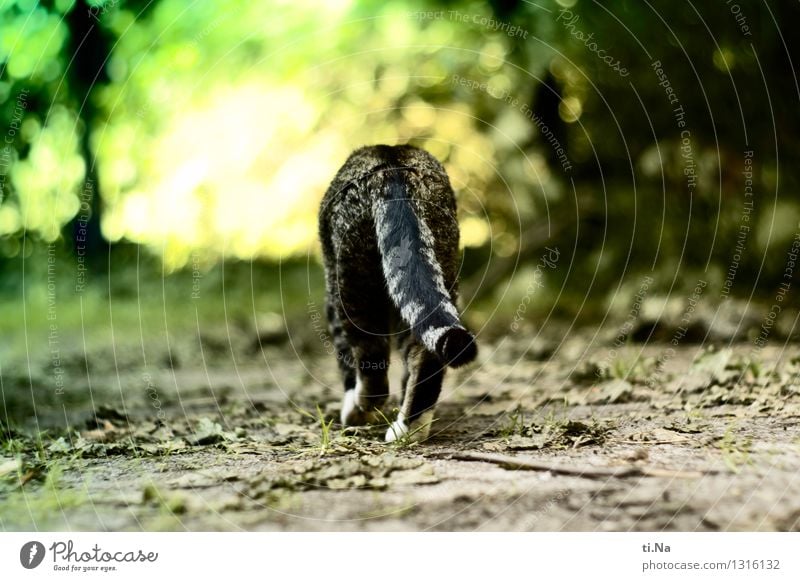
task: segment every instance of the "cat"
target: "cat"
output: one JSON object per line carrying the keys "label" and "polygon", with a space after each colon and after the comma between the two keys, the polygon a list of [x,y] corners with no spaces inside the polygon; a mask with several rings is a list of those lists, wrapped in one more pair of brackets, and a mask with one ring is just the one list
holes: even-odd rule
{"label": "cat", "polygon": [[322,200],[319,215],[319,234],[322,248],[326,288],[326,315],[345,389],[340,418],[345,427],[381,422],[381,408],[389,396],[388,367],[391,342],[401,351],[405,367],[399,413],[386,432],[387,443],[403,438],[421,442],[429,436],[435,405],[439,397],[446,367],[458,367],[474,360],[478,352],[475,337],[461,324],[456,305],[459,262],[459,235],[455,197],[444,167],[427,151],[408,145],[373,145],[355,150],[337,173]]}

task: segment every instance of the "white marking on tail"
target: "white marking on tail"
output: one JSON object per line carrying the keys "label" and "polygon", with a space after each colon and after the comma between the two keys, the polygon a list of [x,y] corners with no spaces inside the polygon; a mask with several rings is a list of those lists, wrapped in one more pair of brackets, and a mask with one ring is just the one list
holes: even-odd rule
{"label": "white marking on tail", "polygon": [[453,327],[436,327],[438,328],[428,327],[422,334],[421,340],[427,349],[432,353],[436,353],[436,347],[439,340],[443,334]]}

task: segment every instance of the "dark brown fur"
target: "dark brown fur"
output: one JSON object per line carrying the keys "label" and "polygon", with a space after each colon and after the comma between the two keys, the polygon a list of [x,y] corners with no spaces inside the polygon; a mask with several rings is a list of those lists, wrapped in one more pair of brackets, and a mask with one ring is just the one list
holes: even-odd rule
{"label": "dark brown fur", "polygon": [[476,357],[474,338],[461,324],[456,310],[459,236],[454,195],[443,166],[429,153],[412,146],[376,146],[362,148],[354,152],[336,175],[321,204],[319,226],[326,277],[327,312],[346,392],[342,421],[347,425],[370,422],[389,394],[387,375],[390,348],[393,341],[404,354],[406,369],[399,421],[411,424],[436,405],[446,365],[459,366]]}

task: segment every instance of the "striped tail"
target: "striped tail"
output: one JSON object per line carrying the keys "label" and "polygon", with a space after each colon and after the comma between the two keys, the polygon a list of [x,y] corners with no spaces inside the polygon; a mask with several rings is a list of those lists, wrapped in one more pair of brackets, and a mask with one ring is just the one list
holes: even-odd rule
{"label": "striped tail", "polygon": [[434,252],[434,237],[425,222],[416,215],[407,192],[408,182],[403,170],[391,169],[377,174],[373,182],[380,191],[374,198],[373,212],[378,245],[382,258],[382,268],[390,296],[414,335],[430,352],[435,353],[446,365],[458,367],[474,360],[477,354],[477,347],[472,334],[463,327],[445,284],[443,274]]}

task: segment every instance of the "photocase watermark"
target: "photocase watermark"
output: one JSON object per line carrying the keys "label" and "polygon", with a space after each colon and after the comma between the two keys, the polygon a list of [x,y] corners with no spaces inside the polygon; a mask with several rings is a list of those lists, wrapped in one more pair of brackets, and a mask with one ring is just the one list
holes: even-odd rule
{"label": "photocase watermark", "polygon": [[328,355],[336,354],[336,358],[342,361],[349,367],[354,369],[369,370],[386,370],[389,366],[389,360],[369,361],[356,361],[356,359],[346,353],[339,352],[336,348],[332,339],[327,331],[327,325],[317,306],[316,302],[309,298],[307,305],[307,309],[313,330]]}
{"label": "photocase watermark", "polygon": [[40,565],[46,555],[46,551],[44,545],[37,541],[32,541],[24,544],[20,551],[20,562],[23,567],[27,569],[34,569]]}
{"label": "photocase watermark", "polygon": [[512,332],[516,332],[524,317],[532,297],[538,290],[544,286],[543,278],[545,269],[556,269],[560,254],[559,248],[545,247],[546,253],[542,255],[534,271],[525,293],[516,310],[515,315],[510,327]]}
{"label": "photocase watermark", "polygon": [[119,4],[120,0],[107,0],[107,1],[95,6],[90,6],[87,12],[89,17],[99,22],[100,18],[106,15],[110,10],[110,9]]}
{"label": "photocase watermark", "polygon": [[551,497],[528,516],[527,516],[523,522],[522,530],[531,530],[540,519],[548,514],[553,508],[564,500],[570,494],[570,490],[566,489],[560,489],[555,495]]}
{"label": "photocase watermark", "polygon": [[613,343],[613,346],[604,359],[598,366],[596,373],[597,377],[602,377],[608,368],[610,368],[613,362],[618,357],[618,349],[622,347],[627,339],[640,315],[642,304],[654,280],[651,276],[645,276],[640,284],[639,289],[634,296],[634,301],[624,322],[618,330]]}
{"label": "photocase watermark", "polygon": [[658,84],[663,88],[667,97],[669,104],[673,107],[672,112],[677,128],[681,130],[680,135],[680,152],[683,163],[683,173],[686,179],[686,187],[689,193],[692,193],[697,184],[697,178],[695,162],[691,137],[691,133],[687,127],[686,114],[684,107],[680,104],[680,100],[677,94],[673,88],[660,60],[656,60],[651,63],[651,67],[655,73],[658,80]]}
{"label": "photocase watermark", "polygon": [[392,247],[389,251],[387,259],[390,267],[398,270],[402,270],[407,266],[411,259],[412,255],[410,238],[404,237],[399,245]]}
{"label": "photocase watermark", "polygon": [[135,123],[135,131],[138,132],[141,126],[145,121],[150,113],[154,108],[159,109],[170,103],[170,96],[168,92],[159,92],[152,98],[147,100],[138,107],[134,115]]}
{"label": "photocase watermark", "polygon": [[725,3],[728,7],[730,12],[733,16],[743,36],[752,36],[752,33],[746,17],[742,11],[741,6],[733,0],[725,0]]}
{"label": "photocase watermark", "polygon": [[488,29],[494,32],[502,32],[511,37],[515,37],[527,39],[528,35],[528,31],[518,26],[497,20],[491,17],[481,15],[476,13],[468,14],[455,10],[439,10],[437,11],[415,11],[410,13],[411,18],[419,21],[428,20],[449,20],[464,23],[470,23],[478,25]]}
{"label": "photocase watermark", "polygon": [[539,130],[541,134],[547,141],[553,150],[564,172],[567,173],[573,169],[565,150],[553,132],[530,108],[527,104],[523,104],[520,108],[521,112],[534,123]]}
{"label": "photocase watermark", "polygon": [[203,275],[200,266],[200,257],[199,253],[196,249],[191,252],[192,272],[191,297],[192,300],[196,300],[200,299],[200,291],[201,285],[200,285]]}
{"label": "photocase watermark", "polygon": [[737,234],[737,240],[721,291],[722,298],[728,298],[738,270],[742,256],[746,248],[746,242],[751,228],[749,224],[754,207],[753,184],[753,150],[746,150],[744,153],[744,168],[742,172],[745,179],[744,186],[744,201]]}
{"label": "photocase watermark", "polygon": [[646,384],[649,388],[653,388],[662,372],[667,362],[675,356],[675,350],[686,335],[691,324],[694,320],[699,302],[703,293],[707,286],[707,281],[699,278],[692,292],[687,298],[687,302],[680,320],[680,324],[673,334],[668,347],[662,351],[656,359],[655,369],[648,377]]}
{"label": "photocase watermark", "polygon": [[783,281],[779,283],[773,303],[763,320],[759,334],[754,341],[754,347],[751,354],[756,356],[766,345],[779,315],[783,308],[791,288],[791,285],[800,255],[800,224],[798,224],[798,232],[796,232],[787,252],[782,277]]}
{"label": "photocase watermark", "polygon": [[60,338],[57,315],[56,247],[54,243],[49,243],[47,247],[47,268],[46,283],[48,334],[48,345],[53,376],[55,383],[55,395],[63,395],[65,383],[64,379],[65,373],[62,364],[60,348]]}
{"label": "photocase watermark", "polygon": [[105,550],[96,543],[87,549],[78,549],[72,540],[54,542],[47,550],[40,541],[31,541],[24,544],[20,550],[20,565],[26,569],[34,569],[41,565],[48,554],[52,557],[53,571],[78,573],[99,572],[110,572],[120,570],[119,564],[130,564],[139,563],[144,564],[157,562],[160,553],[141,549],[129,550]]}
{"label": "photocase watermark", "polygon": [[89,177],[85,183],[80,195],[80,201],[77,225],[77,230],[75,235],[77,259],[76,274],[75,293],[80,294],[85,290],[87,273],[86,256],[87,228],[88,223],[91,216],[91,201],[96,194],[94,181]]}
{"label": "photocase watermark", "polygon": [[156,411],[156,417],[162,421],[166,419],[166,414],[162,408],[162,403],[159,397],[158,391],[153,381],[152,376],[149,372],[145,371],[142,375],[142,379],[145,385],[145,392],[150,400],[151,405]]}
{"label": "photocase watermark", "polygon": [[307,308],[311,322],[312,328],[327,353],[331,355],[335,352],[335,348],[333,342],[326,329],[326,324],[322,316],[317,307],[316,302],[309,298],[307,304]]}
{"label": "photocase watermark", "polygon": [[120,570],[119,564],[132,564],[137,563],[144,564],[157,562],[160,553],[152,551],[146,551],[140,548],[135,550],[105,550],[96,543],[87,549],[78,549],[72,540],[54,542],[46,551],[42,543],[35,541],[27,543],[22,547],[20,554],[20,560],[23,567],[30,569],[40,566],[48,551],[52,558],[53,570],[63,572],[110,572]]}
{"label": "photocase watermark", "polygon": [[[798,264],[798,259],[800,252],[800,232],[797,232],[794,237],[791,245],[787,253],[787,257],[783,274],[783,277],[787,284],[790,283],[793,278],[795,270]],[[798,224],[798,228],[800,231],[800,224]]]}
{"label": "photocase watermark", "polygon": [[21,128],[23,118],[28,106],[28,101],[29,91],[23,88],[17,95],[9,126],[3,139],[2,148],[0,148],[0,203],[2,203],[5,195],[7,175],[12,162],[13,147],[17,134]]}
{"label": "photocase watermark", "polygon": [[[681,141],[680,150],[684,165],[683,173],[686,180],[686,188],[689,193],[693,191],[697,184],[697,179],[696,168],[690,131],[686,129],[680,133]],[[683,109],[681,105],[681,119],[683,116]]]}
{"label": "photocase watermark", "polygon": [[656,75],[659,84],[664,90],[669,103],[674,106],[672,112],[677,128],[682,130],[681,135],[682,139],[690,137],[690,132],[687,130],[686,113],[680,102],[678,95],[675,91],[666,73],[660,60],[657,59],[651,63],[651,67]]}
{"label": "photocase watermark", "polygon": [[198,45],[224,22],[229,18],[232,11],[225,11],[222,15],[216,18],[200,30],[193,38],[191,42],[196,45]]}
{"label": "photocase watermark", "polygon": [[569,33],[577,40],[583,44],[588,50],[594,54],[613,71],[622,77],[626,77],[630,74],[627,68],[623,66],[620,60],[609,54],[605,49],[600,47],[594,39],[594,33],[587,34],[575,26],[580,20],[580,16],[565,8],[561,8],[555,22],[560,22]]}
{"label": "photocase watermark", "polygon": [[487,82],[455,75],[451,76],[451,84],[461,86],[473,91],[485,92],[492,97],[505,102],[508,105],[517,109],[536,126],[542,136],[553,150],[564,172],[569,173],[572,168],[571,162],[568,157],[566,151],[554,133],[530,107],[528,103],[505,90],[494,87]]}
{"label": "photocase watermark", "polygon": [[[658,80],[658,85],[662,87],[666,95],[670,105],[679,106],[680,104],[680,100],[663,68],[662,64],[660,60],[656,60],[651,63],[651,67],[654,71]],[[682,116],[676,119],[679,127],[685,127],[685,123]]]}

